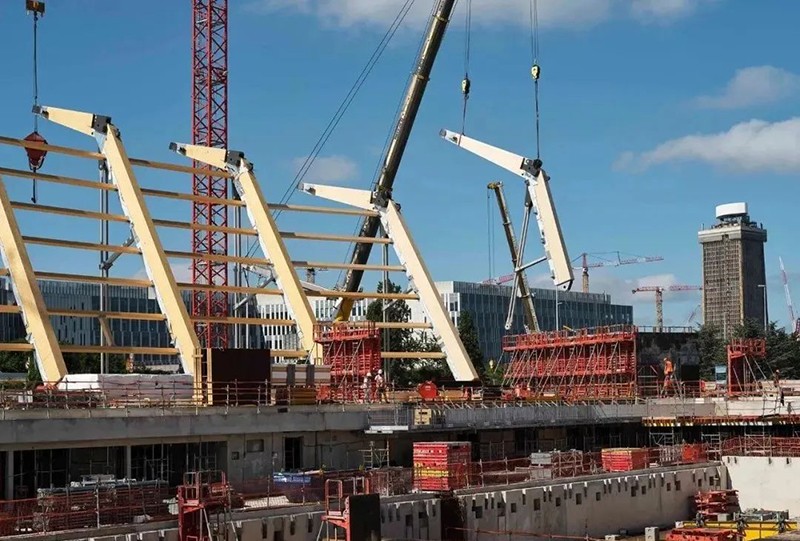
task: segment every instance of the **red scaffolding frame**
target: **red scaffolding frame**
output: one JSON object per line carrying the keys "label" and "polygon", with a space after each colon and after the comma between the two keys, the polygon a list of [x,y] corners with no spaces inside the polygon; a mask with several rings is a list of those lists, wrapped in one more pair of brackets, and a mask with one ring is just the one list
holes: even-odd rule
{"label": "red scaffolding frame", "polygon": [[762,338],[746,338],[744,339],[732,339],[727,348],[727,392],[729,396],[741,396],[761,392],[759,381],[765,377],[760,365],[760,361],[766,358],[766,340]]}
{"label": "red scaffolding frame", "polygon": [[219,471],[201,471],[184,473],[184,484],[178,487],[177,499],[178,507],[179,541],[207,541],[228,540],[231,529],[230,513],[232,506],[232,488],[228,482],[224,473]]}
{"label": "red scaffolding frame", "polygon": [[519,398],[550,398],[562,400],[581,400],[633,398],[636,392],[636,328],[632,326],[610,326],[572,331],[559,331],[507,336],[503,338],[503,350],[509,357],[504,376],[504,384],[514,388]]}
{"label": "red scaffolding frame", "polygon": [[374,377],[381,366],[381,335],[374,322],[338,322],[318,324],[315,328],[315,341],[323,346],[323,363],[331,367],[331,398],[336,401],[351,402],[363,400],[365,393],[362,384],[368,372]]}

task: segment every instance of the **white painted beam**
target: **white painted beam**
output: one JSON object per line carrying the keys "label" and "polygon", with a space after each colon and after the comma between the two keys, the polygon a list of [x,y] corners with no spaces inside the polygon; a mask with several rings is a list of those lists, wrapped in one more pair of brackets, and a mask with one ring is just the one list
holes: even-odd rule
{"label": "white painted beam", "polygon": [[10,281],[17,304],[21,309],[21,313],[28,340],[33,347],[35,360],[43,382],[57,382],[67,375],[67,369],[40,289],[32,265],[4,184],[0,177],[0,250],[5,265],[8,270]]}
{"label": "white painted beam", "polygon": [[308,193],[341,203],[368,210],[376,210],[383,226],[414,290],[418,294],[420,302],[431,323],[434,336],[446,357],[448,365],[456,381],[474,381],[478,379],[478,374],[443,303],[441,296],[421,256],[418,248],[396,203],[390,200],[368,204],[374,197],[367,191],[305,183],[301,188]]}
{"label": "white painted beam", "polygon": [[254,173],[252,164],[245,159],[243,153],[239,152],[190,144],[172,143],[171,148],[180,154],[197,161],[219,168],[229,170],[234,176],[233,185],[243,202],[249,219],[256,232],[263,254],[271,263],[275,282],[282,295],[291,319],[297,321],[297,332],[301,347],[309,353],[311,363],[321,364],[321,352],[314,339],[315,316],[276,223]]}

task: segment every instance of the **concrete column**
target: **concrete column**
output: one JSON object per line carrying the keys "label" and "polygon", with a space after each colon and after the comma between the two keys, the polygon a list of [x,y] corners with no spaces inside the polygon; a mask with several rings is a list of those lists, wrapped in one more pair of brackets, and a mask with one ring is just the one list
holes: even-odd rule
{"label": "concrete column", "polygon": [[6,451],[5,472],[5,490],[4,497],[6,500],[10,500],[14,498],[14,451],[10,450]]}
{"label": "concrete column", "polygon": [[128,444],[125,448],[125,476],[128,480],[132,479],[132,446]]}

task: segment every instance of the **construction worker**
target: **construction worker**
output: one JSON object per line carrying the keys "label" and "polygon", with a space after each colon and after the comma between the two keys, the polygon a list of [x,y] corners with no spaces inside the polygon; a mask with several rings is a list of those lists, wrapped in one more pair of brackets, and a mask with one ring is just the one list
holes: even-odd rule
{"label": "construction worker", "polygon": [[363,380],[362,389],[364,393],[364,401],[368,403],[372,401],[372,376],[371,372],[367,372]]}
{"label": "construction worker", "polygon": [[379,402],[388,402],[386,390],[386,384],[382,369],[379,369],[375,378],[375,382],[377,390],[377,398]]}
{"label": "construction worker", "polygon": [[664,357],[664,374],[663,395],[666,396],[668,390],[674,379],[674,369],[673,364],[669,356]]}

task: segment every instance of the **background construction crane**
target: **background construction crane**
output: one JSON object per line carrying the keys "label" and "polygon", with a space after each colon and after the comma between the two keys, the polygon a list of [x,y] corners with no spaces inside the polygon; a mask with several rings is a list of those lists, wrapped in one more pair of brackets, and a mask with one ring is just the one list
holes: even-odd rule
{"label": "background construction crane", "polygon": [[[379,176],[374,185],[374,191],[379,198],[391,198],[394,181],[408,141],[438,52],[450,19],[456,0],[438,0],[427,28],[425,40],[420,50],[415,70],[410,79],[405,95],[402,107],[396,121],[394,132],[385,154]],[[358,265],[366,264],[371,252],[372,244],[367,242],[359,242],[354,245],[350,263]],[[351,268],[347,272],[342,289],[346,292],[354,292],[359,289],[364,271],[356,268]],[[370,239],[376,236],[379,228],[379,218],[374,216],[364,217],[360,227],[359,236]],[[349,318],[353,304],[353,299],[341,299],[335,320],[341,321]]]}
{"label": "background construction crane", "polygon": [[[518,292],[518,296],[522,299],[523,310],[525,318],[525,331],[529,333],[540,331],[531,292],[525,269],[520,268],[523,262],[519,258],[520,250],[514,231],[513,226],[503,190],[503,184],[499,182],[492,182],[487,185],[487,189],[493,191],[496,197],[499,211],[511,257],[512,268],[516,269],[512,276],[516,281],[516,286],[513,291]],[[513,292],[509,302],[508,314],[505,325],[507,331],[511,329],[516,302]]]}
{"label": "background construction crane", "polygon": [[[589,292],[589,268],[614,267],[625,265],[663,261],[664,258],[660,256],[639,256],[624,254],[618,251],[613,252],[595,253],[583,253],[573,260],[574,263],[580,260],[581,265],[573,267],[576,270],[582,270],[582,290],[585,294]],[[599,260],[598,261],[589,262],[589,256]],[[613,258],[607,258],[610,254]],[[627,256],[623,258],[623,255]]]}
{"label": "background construction crane", "polygon": [[635,294],[641,292],[655,292],[656,314],[656,323],[655,328],[658,332],[663,329],[663,291],[669,291],[673,292],[682,291],[698,291],[702,290],[702,286],[686,285],[673,285],[668,287],[660,286],[645,286],[637,287],[631,291]]}
{"label": "background construction crane", "polygon": [[790,321],[790,330],[796,334],[800,335],[800,321],[795,316],[790,290],[787,273],[786,273],[783,261],[781,257],[779,257],[780,268],[789,315]]}
{"label": "background construction crane", "polygon": [[[192,144],[226,148],[228,141],[228,0],[192,0]],[[194,317],[226,317],[229,311],[228,280],[228,263],[214,262],[204,259],[194,259],[192,265],[192,283],[196,285],[212,285],[222,290],[193,290],[191,310]],[[228,255],[228,236],[224,229],[228,224],[228,206],[220,203],[194,201],[192,215],[192,252],[200,254]],[[193,177],[193,195],[221,199],[228,197],[228,179],[196,173]],[[228,326],[222,323],[196,323],[196,331],[203,347],[225,348],[228,344]],[[206,165],[195,162],[194,167],[209,169]]]}

